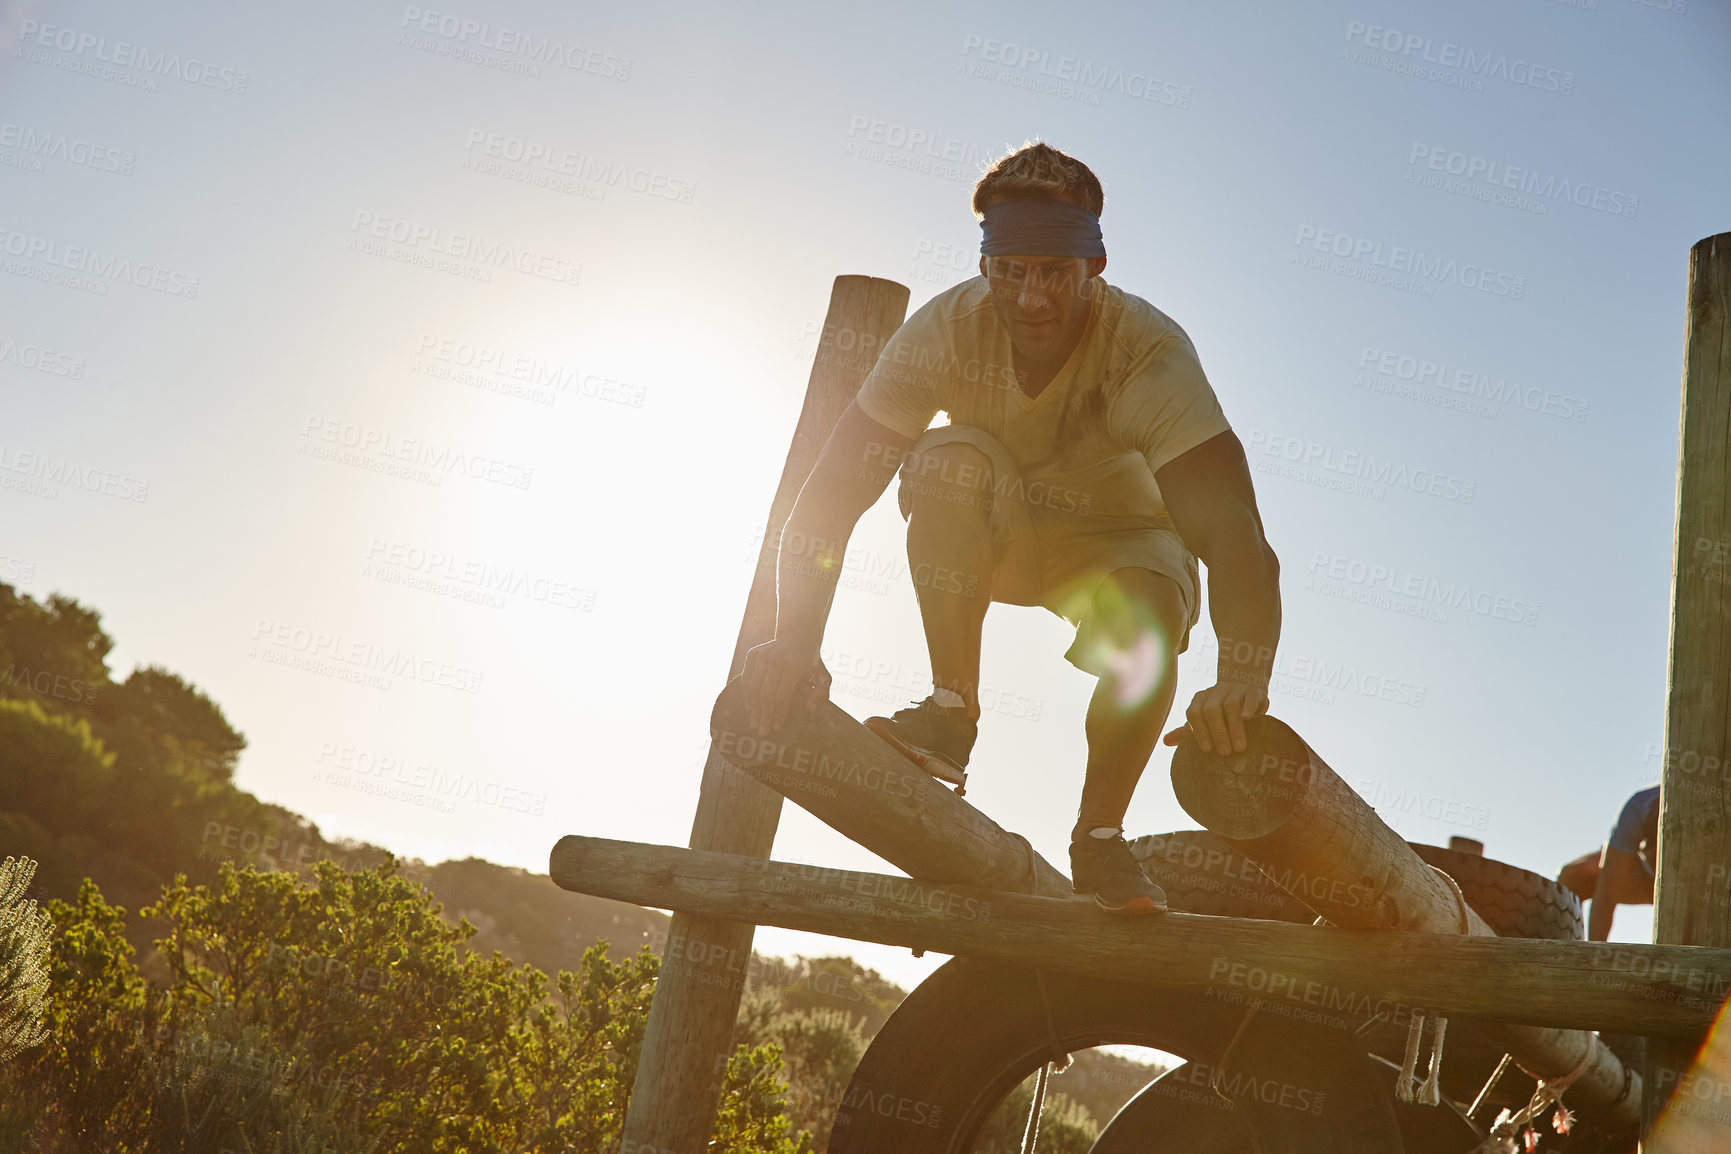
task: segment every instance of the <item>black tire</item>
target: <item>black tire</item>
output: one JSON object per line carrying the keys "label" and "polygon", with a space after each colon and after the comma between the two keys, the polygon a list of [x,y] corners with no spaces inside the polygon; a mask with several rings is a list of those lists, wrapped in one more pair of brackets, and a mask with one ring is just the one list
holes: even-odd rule
{"label": "black tire", "polygon": [[1460,886],[1468,903],[1500,936],[1557,940],[1582,940],[1585,929],[1580,898],[1554,880],[1506,863],[1441,847],[1412,843],[1412,847],[1424,861],[1450,874]]}
{"label": "black tire", "polygon": [[1200,1069],[1195,1062],[1187,1062],[1163,1074],[1126,1103],[1101,1132],[1088,1154],[1144,1154],[1154,1141],[1165,1140],[1170,1148],[1182,1150],[1186,1154],[1255,1154],[1255,1141],[1249,1123],[1239,1115],[1232,1103],[1195,1086]]}
{"label": "black tire", "polygon": [[[882,1027],[860,1063],[837,1111],[830,1154],[969,1154],[982,1128],[1006,1095],[1050,1057],[1050,1035],[1035,970],[957,957],[916,988]],[[1310,1026],[1266,1012],[1258,1015],[1243,1032],[1228,1062],[1241,1116],[1250,1129],[1258,1154],[1404,1154],[1389,1095],[1372,1073],[1364,1052],[1345,1032]],[[1043,984],[1058,1044],[1069,1053],[1103,1044],[1136,1044],[1178,1055],[1192,1062],[1215,1064],[1245,1019],[1243,1006],[1180,992],[1046,973]],[[1146,1148],[1138,1154],[1186,1153],[1182,1134],[1174,1133],[1171,1144]],[[1266,1086],[1272,1077],[1293,1088],[1268,1105]],[[1300,1090],[1318,1110],[1292,1108]]]}
{"label": "black tire", "polygon": [[[1165,1074],[1124,1105],[1097,1139],[1089,1154],[1143,1154],[1151,1150],[1180,1149],[1186,1154],[1256,1154],[1251,1128],[1231,1103],[1216,1099],[1212,1102],[1188,1092],[1196,1081],[1188,1063]],[[1479,1144],[1486,1136],[1447,1101],[1435,1108],[1395,1101],[1393,1106],[1406,1154],[1461,1154]],[[1397,1068],[1389,1062],[1369,1056],[1364,1059],[1392,1101]],[[1174,1080],[1179,1086],[1168,1089],[1165,1084]],[[1177,1135],[1182,1137],[1182,1144],[1172,1140]]]}

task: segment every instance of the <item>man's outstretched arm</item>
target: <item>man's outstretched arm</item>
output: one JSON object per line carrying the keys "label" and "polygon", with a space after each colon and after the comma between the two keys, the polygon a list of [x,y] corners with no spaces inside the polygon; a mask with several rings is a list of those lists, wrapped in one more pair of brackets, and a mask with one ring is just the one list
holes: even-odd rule
{"label": "man's outstretched arm", "polygon": [[1605,942],[1613,925],[1615,910],[1619,904],[1650,904],[1653,900],[1653,881],[1639,857],[1606,845],[1603,851],[1590,905],[1588,941]]}
{"label": "man's outstretched arm", "polygon": [[[1265,538],[1246,457],[1237,436],[1229,431],[1213,437],[1162,466],[1155,476],[1176,528],[1186,545],[1207,568],[1210,613],[1220,647],[1216,685],[1197,693],[1186,713],[1188,724],[1202,750],[1242,751],[1245,747],[1243,720],[1267,712],[1267,693],[1281,622],[1278,560]],[[1166,735],[1167,744],[1177,744],[1181,730]]]}
{"label": "man's outstretched arm", "polygon": [[752,724],[761,736],[784,726],[795,694],[808,687],[817,691],[807,695],[809,709],[826,698],[829,679],[819,660],[819,650],[836,583],[842,569],[849,538],[859,518],[882,495],[914,440],[873,420],[852,403],[839,420],[798,497],[780,538],[777,572],[777,611],[775,639],[747,651],[742,677]]}

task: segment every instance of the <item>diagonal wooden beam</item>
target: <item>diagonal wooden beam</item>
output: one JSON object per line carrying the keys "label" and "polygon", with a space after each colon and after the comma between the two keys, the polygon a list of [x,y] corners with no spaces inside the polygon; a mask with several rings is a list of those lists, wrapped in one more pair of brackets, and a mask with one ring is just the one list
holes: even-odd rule
{"label": "diagonal wooden beam", "polygon": [[[1286,876],[1314,879],[1293,895],[1335,926],[1375,931],[1414,930],[1432,934],[1496,938],[1495,932],[1464,902],[1447,876],[1431,867],[1290,727],[1268,715],[1246,721],[1247,748],[1241,753],[1202,752],[1192,739],[1180,743],[1171,765],[1175,796],[1190,815],[1245,856]],[[1640,1122],[1641,1078],[1589,1031],[1510,1026],[1499,1031],[1500,1041],[1522,1069],[1537,1078],[1556,1079],[1579,1069],[1567,1099],[1594,1112],[1616,1130],[1634,1130]]]}
{"label": "diagonal wooden beam", "polygon": [[795,710],[785,729],[760,738],[751,730],[737,680],[719,696],[710,722],[714,747],[726,760],[914,878],[1061,897],[1071,896],[1070,881],[1035,852],[1025,838],[1005,829],[911,762],[832,702],[824,702],[812,716]]}

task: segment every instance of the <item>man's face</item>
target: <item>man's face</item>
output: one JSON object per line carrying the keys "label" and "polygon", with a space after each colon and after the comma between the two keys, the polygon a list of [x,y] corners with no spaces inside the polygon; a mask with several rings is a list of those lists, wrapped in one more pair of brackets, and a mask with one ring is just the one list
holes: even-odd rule
{"label": "man's face", "polygon": [[980,271],[988,280],[994,307],[1010,332],[1014,349],[1022,357],[1035,362],[1048,362],[1067,354],[1073,347],[1088,319],[1093,281],[1105,267],[1105,258],[1001,255],[981,258]]}

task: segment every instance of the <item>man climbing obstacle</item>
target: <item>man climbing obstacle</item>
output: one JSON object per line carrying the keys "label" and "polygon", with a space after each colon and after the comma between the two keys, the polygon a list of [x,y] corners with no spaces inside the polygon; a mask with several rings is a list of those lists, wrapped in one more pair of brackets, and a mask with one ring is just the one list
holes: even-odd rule
{"label": "man climbing obstacle", "polygon": [[[939,294],[911,316],[887,343],[856,399],[838,421],[786,524],[779,558],[777,636],[747,653],[742,679],[753,724],[761,735],[782,727],[799,692],[814,709],[830,685],[818,652],[852,528],[899,471],[910,564],[931,661],[934,694],[915,706],[866,724],[934,775],[959,786],[976,737],[982,624],[989,602],[1046,607],[1078,627],[1066,658],[1099,679],[1086,714],[1087,764],[1070,854],[1074,887],[1113,913],[1164,910],[1165,894],[1148,879],[1123,839],[1122,820],[1174,702],[1177,658],[1199,616],[1198,558],[1208,567],[1211,619],[1221,643],[1216,684],[1196,694],[1187,711],[1188,728],[1203,749],[1245,749],[1243,720],[1264,713],[1280,619],[1277,559],[1265,540],[1247,462],[1183,329],[1152,305],[1101,280],[1107,262],[1099,224],[1104,198],[1100,182],[1082,162],[1039,142],[1005,156],[976,184],[971,205],[982,221],[981,275]],[[927,428],[940,409],[951,423]]]}
{"label": "man climbing obstacle", "polygon": [[1566,864],[1556,880],[1589,904],[1589,941],[1607,941],[1617,905],[1649,905],[1654,899],[1660,788],[1655,786],[1635,792],[1625,803],[1602,850],[1590,852]]}

